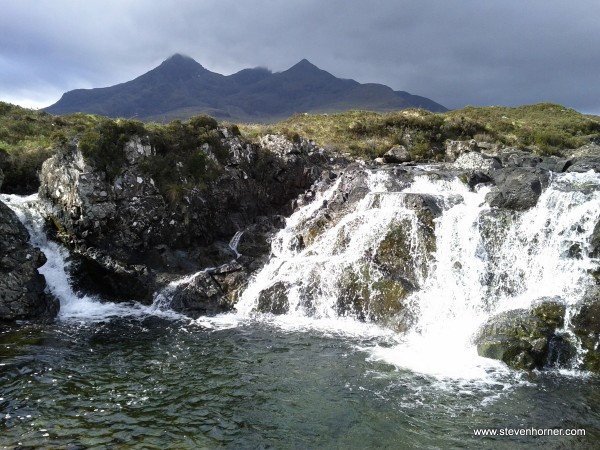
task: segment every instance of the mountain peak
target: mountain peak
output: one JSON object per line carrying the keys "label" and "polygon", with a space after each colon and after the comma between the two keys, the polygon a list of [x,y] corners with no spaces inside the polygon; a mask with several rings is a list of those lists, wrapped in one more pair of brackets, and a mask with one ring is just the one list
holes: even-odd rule
{"label": "mountain peak", "polygon": [[159,67],[179,67],[200,68],[204,69],[202,65],[197,62],[191,57],[179,53],[175,53],[162,62]]}
{"label": "mountain peak", "polygon": [[312,71],[317,70],[321,71],[322,70],[305,58],[304,58],[296,64],[289,69],[287,70],[300,70],[305,71],[310,70]]}

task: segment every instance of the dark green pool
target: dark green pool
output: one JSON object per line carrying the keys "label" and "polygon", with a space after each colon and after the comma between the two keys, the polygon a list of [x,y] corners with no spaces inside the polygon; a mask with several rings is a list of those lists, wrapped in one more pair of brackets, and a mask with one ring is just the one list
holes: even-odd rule
{"label": "dark green pool", "polygon": [[[392,346],[387,336],[352,336],[307,329],[289,330],[267,322],[249,321],[232,326],[209,329],[188,321],[148,316],[144,317],[116,317],[95,322],[60,321],[53,325],[3,328],[0,337],[0,447],[63,448],[299,448],[352,449],[457,448],[596,448],[600,439],[600,379],[571,374],[547,373],[529,376],[513,373],[492,383],[475,380],[445,380],[405,371],[371,359],[368,348]],[[586,429],[586,436],[474,437],[474,428],[503,428]]]}

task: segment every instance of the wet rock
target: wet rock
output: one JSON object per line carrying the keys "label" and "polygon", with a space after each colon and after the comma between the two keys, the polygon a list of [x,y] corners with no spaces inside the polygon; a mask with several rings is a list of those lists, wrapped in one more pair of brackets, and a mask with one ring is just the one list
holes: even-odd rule
{"label": "wet rock", "polygon": [[208,272],[204,271],[196,274],[192,279],[185,283],[181,283],[172,294],[171,308],[188,316],[194,318],[207,315],[213,315],[231,310],[233,306],[230,302],[218,283]]}
{"label": "wet rock", "polygon": [[70,270],[74,290],[84,294],[100,294],[104,299],[117,302],[130,301],[134,300],[147,304],[151,303],[155,285],[154,280],[145,265],[127,265],[94,248],[83,250],[77,250],[72,253],[70,260]]}
{"label": "wet rock", "polygon": [[0,321],[27,320],[50,320],[57,315],[59,308],[58,300],[45,292],[46,284],[45,277],[36,270],[45,263],[46,259],[43,253],[29,244],[29,234],[12,210],[0,201]]}
{"label": "wet rock", "polygon": [[566,307],[564,301],[559,297],[542,297],[532,302],[530,309],[520,309],[503,312],[492,317],[481,327],[474,339],[480,356],[501,360],[511,368],[530,370],[550,365],[560,365],[568,367],[575,352],[574,344],[570,338],[557,332],[564,324]]}
{"label": "wet rock", "polygon": [[260,292],[256,309],[258,312],[275,314],[277,315],[286,314],[289,309],[289,305],[288,294],[290,286],[284,282],[279,281]]}
{"label": "wet rock", "polygon": [[600,374],[600,287],[596,286],[588,291],[584,297],[578,310],[571,319],[571,323],[574,333],[580,340],[581,346],[584,350],[583,359],[583,369],[595,372]]}
{"label": "wet rock", "polygon": [[548,185],[549,173],[541,170],[521,168],[503,168],[490,173],[490,175],[496,185],[486,196],[486,201],[490,206],[495,207],[518,211],[526,210],[536,205],[543,189]]}
{"label": "wet rock", "polygon": [[533,301],[529,312],[534,316],[539,318],[548,326],[555,329],[563,328],[564,323],[566,308],[564,301],[560,297],[554,296],[556,297],[542,297]]}
{"label": "wet rock", "polygon": [[406,332],[414,322],[414,312],[409,309],[404,301],[410,293],[416,289],[408,280],[397,277],[384,275],[376,268],[366,263],[359,268],[353,267],[345,273],[338,279],[336,307],[338,314],[345,316],[351,316],[361,320],[370,321],[391,328],[398,332]]}
{"label": "wet rock", "polygon": [[478,354],[481,356],[502,361],[512,368],[517,369],[531,370],[535,368],[542,368],[547,360],[549,343],[554,331],[553,327],[525,309],[518,309],[504,312],[496,315],[489,319],[480,329],[475,338]]}
{"label": "wet rock", "polygon": [[600,258],[600,221],[599,219],[594,228],[590,241],[590,251],[589,256],[593,258]]}

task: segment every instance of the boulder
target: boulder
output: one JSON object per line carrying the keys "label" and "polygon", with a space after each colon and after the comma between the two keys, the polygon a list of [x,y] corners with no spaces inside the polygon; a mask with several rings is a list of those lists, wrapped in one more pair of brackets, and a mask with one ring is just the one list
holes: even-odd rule
{"label": "boulder", "polygon": [[486,173],[490,171],[498,169],[502,167],[501,163],[496,158],[485,156],[477,152],[467,152],[469,153],[464,153],[459,156],[454,163],[454,167],[465,170],[477,172],[482,172]]}
{"label": "boulder", "polygon": [[489,319],[480,329],[475,338],[478,354],[481,356],[502,361],[512,368],[517,369],[531,370],[537,368],[542,368],[546,362],[550,339],[553,333],[554,329],[539,318],[535,316],[525,309],[518,309],[504,312],[496,315]]}
{"label": "boulder", "polygon": [[557,364],[568,365],[574,352],[574,347],[568,338],[557,333],[557,329],[563,328],[566,306],[560,297],[543,297],[533,302],[529,309],[519,309],[502,312],[488,319],[480,328],[474,339],[479,356],[500,360],[512,368],[525,370],[540,369],[547,365]]}
{"label": "boulder", "polygon": [[[147,144],[147,140],[134,135],[123,146],[123,157],[112,167],[110,173],[80,148],[78,141],[69,142],[42,166],[39,196],[49,204],[48,219],[57,229],[57,236],[75,252],[73,270],[74,282],[80,290],[113,299],[151,301],[153,292],[161,288],[161,282],[207,267],[221,266],[233,257],[226,244],[236,232],[248,229],[238,251],[247,255],[243,260],[245,268],[223,278],[223,283],[231,288],[224,294],[228,299],[245,282],[241,279],[258,267],[270,250],[269,237],[276,229],[282,214],[289,215],[298,204],[294,200],[321,179],[323,170],[330,174],[331,165],[338,162],[303,138],[292,142],[282,136],[269,135],[262,140],[262,146],[246,142],[239,136],[222,130],[220,134],[220,147],[205,142],[200,150],[217,175],[205,182],[191,183],[182,163],[174,162],[173,177],[177,181],[169,185],[159,184],[151,175],[157,150]],[[173,149],[160,147],[161,155],[172,150],[177,157],[182,156]],[[268,224],[267,228],[253,233],[259,222]]]}
{"label": "boulder", "polygon": [[394,146],[383,155],[383,158],[386,163],[398,163],[411,162],[412,158],[409,151],[405,146],[400,145],[398,146]]}
{"label": "boulder", "polygon": [[39,273],[37,269],[46,263],[46,259],[43,253],[29,244],[29,234],[14,212],[0,201],[0,321],[27,320],[45,321],[53,318],[57,315],[59,308],[58,300],[51,295],[45,292],[46,284],[44,276]]}
{"label": "boulder", "polygon": [[495,171],[490,174],[496,186],[486,195],[486,201],[490,206],[495,207],[518,211],[525,210],[535,206],[544,188],[548,185],[549,173],[543,170],[522,168],[503,168]]}

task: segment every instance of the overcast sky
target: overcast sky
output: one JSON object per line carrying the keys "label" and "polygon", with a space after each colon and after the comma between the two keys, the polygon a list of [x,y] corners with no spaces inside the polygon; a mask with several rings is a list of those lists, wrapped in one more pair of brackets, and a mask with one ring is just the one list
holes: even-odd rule
{"label": "overcast sky", "polygon": [[0,99],[30,107],[44,107],[56,102],[65,91],[80,88],[103,87],[130,80],[153,68],[173,53],[184,53],[210,70],[228,75],[244,68],[261,66],[280,72],[304,58],[338,77],[385,84],[393,88],[424,96],[453,109],[468,105],[517,105],[551,101],[588,113],[600,114],[600,0],[203,0],[0,0]]}

